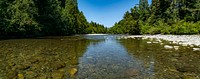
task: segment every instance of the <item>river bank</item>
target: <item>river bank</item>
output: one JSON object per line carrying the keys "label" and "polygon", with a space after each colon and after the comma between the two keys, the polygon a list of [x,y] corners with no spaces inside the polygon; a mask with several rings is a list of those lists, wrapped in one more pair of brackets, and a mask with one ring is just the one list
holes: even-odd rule
{"label": "river bank", "polygon": [[157,39],[158,43],[160,40],[165,40],[175,44],[178,44],[184,46],[189,46],[193,47],[196,46],[200,47],[200,35],[132,35],[125,37],[128,38],[133,38],[140,37],[144,39]]}

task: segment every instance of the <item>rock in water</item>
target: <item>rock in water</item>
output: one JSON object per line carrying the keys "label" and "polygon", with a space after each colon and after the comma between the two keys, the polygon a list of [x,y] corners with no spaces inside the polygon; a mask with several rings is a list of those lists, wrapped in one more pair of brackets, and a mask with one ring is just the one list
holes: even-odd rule
{"label": "rock in water", "polygon": [[52,68],[56,70],[60,69],[66,66],[64,62],[58,61],[54,62],[52,62],[51,67]]}
{"label": "rock in water", "polygon": [[18,74],[18,79],[25,79],[23,75],[24,74]]}
{"label": "rock in water", "polygon": [[174,49],[177,50],[179,49],[179,46],[174,46]]}
{"label": "rock in water", "polygon": [[128,69],[126,72],[128,76],[138,76],[140,73],[140,71],[134,68],[130,68],[132,69]]}
{"label": "rock in water", "polygon": [[168,45],[165,45],[164,48],[167,49],[173,49],[173,47]]}
{"label": "rock in water", "polygon": [[200,48],[193,48],[193,51],[200,51]]}
{"label": "rock in water", "polygon": [[52,73],[52,78],[55,79],[63,79],[64,75],[64,72],[58,71],[56,71]]}
{"label": "rock in water", "polygon": [[72,68],[72,70],[71,68],[69,72],[71,77],[72,77],[76,74],[78,70],[76,68]]}

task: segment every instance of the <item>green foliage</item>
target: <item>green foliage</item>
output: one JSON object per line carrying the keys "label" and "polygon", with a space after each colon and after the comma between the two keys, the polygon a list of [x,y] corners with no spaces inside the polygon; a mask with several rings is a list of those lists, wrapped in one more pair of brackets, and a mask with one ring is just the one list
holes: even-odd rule
{"label": "green foliage", "polygon": [[114,26],[108,29],[102,25],[94,22],[88,23],[87,20],[82,12],[78,10],[77,0],[0,0],[0,36],[21,36],[26,37],[50,35],[69,35],[73,34],[96,33],[102,33],[125,34],[200,34],[200,0],[188,0],[190,1],[182,0],[152,0],[151,6],[148,4],[148,0],[140,0],[138,5],[135,6],[125,13],[123,19],[115,24]]}
{"label": "green foliage", "polygon": [[64,35],[79,34],[86,33],[88,27],[89,29],[89,24],[86,19],[83,13],[78,10],[77,0],[1,0],[0,3],[0,35],[3,36],[15,36],[30,37],[35,36],[54,35]]}
{"label": "green foliage", "polygon": [[126,34],[199,34],[200,30],[199,27],[200,29],[200,0],[188,0],[190,1],[182,0],[152,0],[152,3],[149,7],[147,0],[140,0],[139,6],[138,7],[136,6],[133,8],[131,8],[131,11],[124,14],[124,18],[113,26],[114,27],[109,28],[109,32],[119,34],[119,33]]}
{"label": "green foliage", "polygon": [[37,15],[37,9],[33,6],[35,6],[33,1],[31,0],[30,1],[24,0],[16,0],[18,1],[13,1],[7,8],[6,15],[8,15],[4,18],[8,24],[4,26],[8,26],[5,28],[5,32],[6,32],[13,35],[30,35],[37,34],[41,29],[36,21],[35,22],[34,15]]}
{"label": "green foliage", "polygon": [[102,25],[94,22],[90,22],[89,25],[90,26],[86,29],[86,33],[90,34],[99,33],[107,33],[107,28],[106,28]]}

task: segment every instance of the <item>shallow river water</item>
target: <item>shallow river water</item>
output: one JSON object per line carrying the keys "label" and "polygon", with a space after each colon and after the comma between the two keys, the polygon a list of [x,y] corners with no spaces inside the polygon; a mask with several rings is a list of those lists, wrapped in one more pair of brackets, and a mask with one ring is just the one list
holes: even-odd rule
{"label": "shallow river water", "polygon": [[[43,37],[32,39],[18,39],[0,40],[0,79],[71,79],[133,79],[200,79],[200,51],[194,51],[192,47],[176,45],[164,40],[160,40],[150,39],[143,39],[139,37],[131,38],[119,38],[123,35],[79,35],[75,36],[51,37]],[[173,48],[168,47],[172,46]]]}

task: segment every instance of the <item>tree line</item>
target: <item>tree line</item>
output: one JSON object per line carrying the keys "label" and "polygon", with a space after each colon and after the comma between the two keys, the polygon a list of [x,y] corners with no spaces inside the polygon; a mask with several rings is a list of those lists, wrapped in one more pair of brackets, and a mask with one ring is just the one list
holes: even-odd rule
{"label": "tree line", "polygon": [[94,22],[89,23],[82,12],[78,10],[77,0],[0,0],[0,36],[12,36],[33,37],[35,36],[62,35],[82,34],[89,33],[96,33],[105,32],[106,28],[104,26]]}
{"label": "tree line", "polygon": [[148,0],[140,0],[138,5],[135,6],[125,13],[123,19],[115,24],[113,27],[109,28],[108,32],[110,33],[119,34],[200,34],[200,0],[152,0],[151,6],[150,4],[149,6]]}

